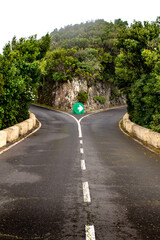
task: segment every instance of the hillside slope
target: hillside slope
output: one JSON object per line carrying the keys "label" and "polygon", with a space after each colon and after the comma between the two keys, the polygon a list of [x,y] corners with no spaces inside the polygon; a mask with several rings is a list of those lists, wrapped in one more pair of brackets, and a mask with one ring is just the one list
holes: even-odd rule
{"label": "hillside slope", "polygon": [[[42,79],[42,85],[39,92],[39,101],[53,106],[69,108],[78,100],[77,98],[79,94],[89,94],[86,103],[89,109],[89,107],[97,108],[97,100],[99,108],[108,106],[117,102],[120,103],[119,98],[122,96],[114,85],[115,75],[115,58],[119,52],[114,46],[118,31],[123,28],[126,28],[128,24],[118,19],[114,23],[110,22],[110,23],[103,20],[98,20],[74,25],[70,25],[60,29],[60,30],[55,29],[50,35],[51,39],[51,52],[48,52],[43,62],[44,72]],[[57,98],[57,92],[59,93]],[[95,85],[97,86],[95,90]],[[122,102],[124,102],[123,98]]]}

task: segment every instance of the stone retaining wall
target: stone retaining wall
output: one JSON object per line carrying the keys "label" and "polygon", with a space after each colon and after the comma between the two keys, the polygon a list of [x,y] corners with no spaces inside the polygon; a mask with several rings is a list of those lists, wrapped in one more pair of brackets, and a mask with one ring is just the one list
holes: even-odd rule
{"label": "stone retaining wall", "polygon": [[147,143],[156,148],[160,148],[160,133],[157,133],[146,128],[140,126],[130,121],[128,112],[126,113],[123,118],[123,125],[124,127],[127,131],[128,132],[137,138]]}
{"label": "stone retaining wall", "polygon": [[6,144],[11,142],[17,139],[21,136],[22,136],[32,129],[36,124],[36,118],[34,114],[30,112],[29,111],[30,117],[30,118],[20,123],[13,126],[0,131],[0,147],[2,147],[6,145]]}

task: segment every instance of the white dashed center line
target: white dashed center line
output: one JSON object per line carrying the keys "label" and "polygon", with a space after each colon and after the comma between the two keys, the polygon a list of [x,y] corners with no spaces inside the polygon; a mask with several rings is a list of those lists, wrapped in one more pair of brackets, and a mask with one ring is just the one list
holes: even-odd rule
{"label": "white dashed center line", "polygon": [[[77,123],[78,127],[79,139],[81,145],[80,149],[80,153],[83,154],[84,154],[83,143],[82,137],[83,139],[82,133],[81,124],[80,124],[82,119],[89,116],[89,115],[84,116],[80,119],[78,120],[73,116],[67,113],[64,114],[71,116],[70,117],[74,118]],[[95,229],[94,225],[87,225],[85,226],[86,240],[96,240],[95,235]],[[89,189],[89,185],[88,182],[84,182],[82,183],[83,187],[83,192],[84,202],[86,203],[90,203],[91,201],[90,193]],[[81,160],[81,170],[86,170],[86,167],[85,160]]]}
{"label": "white dashed center line", "polygon": [[95,230],[93,225],[87,226],[89,225],[85,226],[86,236],[86,240],[95,240],[96,239],[95,236]]}
{"label": "white dashed center line", "polygon": [[84,149],[82,148],[80,148],[80,153],[83,154],[84,153]]}
{"label": "white dashed center line", "polygon": [[83,192],[84,202],[88,203],[91,202],[90,191],[89,190],[89,186],[88,182],[83,182]]}
{"label": "white dashed center line", "polygon": [[82,170],[86,170],[86,167],[85,160],[81,160],[81,168]]}

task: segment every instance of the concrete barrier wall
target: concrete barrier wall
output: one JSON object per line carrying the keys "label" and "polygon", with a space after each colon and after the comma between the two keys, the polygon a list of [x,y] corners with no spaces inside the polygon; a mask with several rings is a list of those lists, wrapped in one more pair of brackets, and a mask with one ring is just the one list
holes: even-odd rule
{"label": "concrete barrier wall", "polygon": [[2,147],[6,145],[7,141],[7,133],[4,131],[0,131],[0,147]]}
{"label": "concrete barrier wall", "polygon": [[16,125],[17,127],[18,125],[19,131],[19,136],[22,136],[28,132],[28,124],[25,120],[24,122],[22,122]]}
{"label": "concrete barrier wall", "polygon": [[15,140],[19,137],[19,127],[17,126],[13,126],[11,127],[10,127],[6,129],[3,130],[6,132],[7,139],[7,142],[11,142]]}
{"label": "concrete barrier wall", "polygon": [[15,126],[10,127],[0,131],[0,147],[1,147],[5,146],[8,142],[12,142],[17,139],[21,136],[22,136],[32,129],[36,124],[36,118],[34,114],[30,112],[29,111],[30,117],[30,118],[20,123],[15,125]]}
{"label": "concrete barrier wall", "polygon": [[146,128],[140,126],[130,121],[128,112],[126,113],[123,118],[123,125],[124,127],[127,131],[128,132],[137,138],[147,143],[156,148],[160,148],[160,133],[157,133]]}

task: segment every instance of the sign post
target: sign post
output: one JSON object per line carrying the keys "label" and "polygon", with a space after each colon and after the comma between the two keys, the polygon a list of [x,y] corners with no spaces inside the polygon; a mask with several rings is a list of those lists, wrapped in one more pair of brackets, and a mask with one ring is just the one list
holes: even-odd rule
{"label": "sign post", "polygon": [[82,103],[75,103],[73,106],[73,114],[84,114],[84,107]]}

